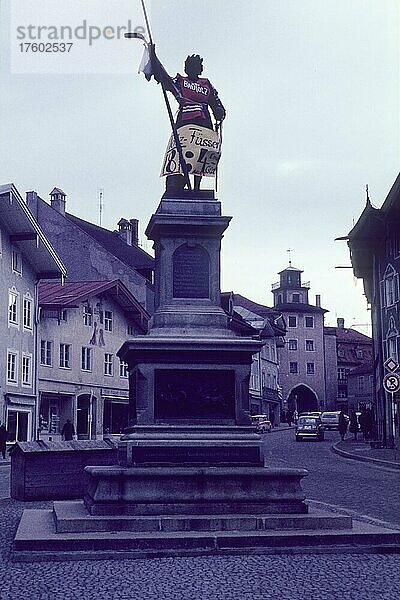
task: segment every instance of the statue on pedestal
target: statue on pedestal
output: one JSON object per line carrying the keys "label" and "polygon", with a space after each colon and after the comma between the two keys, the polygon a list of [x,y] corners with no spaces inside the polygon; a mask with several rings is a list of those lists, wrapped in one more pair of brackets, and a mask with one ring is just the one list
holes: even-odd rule
{"label": "statue on pedestal", "polygon": [[[198,55],[187,56],[184,69],[187,77],[178,74],[173,78],[168,74],[156,55],[149,28],[148,30],[150,42],[147,42],[143,35],[135,33],[124,34],[128,37],[139,38],[144,42],[145,48],[139,71],[144,73],[147,80],[154,76],[155,80],[161,85],[172,129],[172,135],[169,141],[162,166],[161,175],[167,177],[167,189],[177,190],[187,188],[192,189],[189,174],[194,175],[194,189],[199,190],[202,177],[217,177],[217,167],[221,152],[222,132],[222,122],[226,116],[226,112],[216,90],[207,78],[200,77],[203,70],[203,59]],[[179,105],[178,113],[175,122],[170,106],[167,91],[173,94]],[[213,125],[209,108],[215,119],[215,130]]]}

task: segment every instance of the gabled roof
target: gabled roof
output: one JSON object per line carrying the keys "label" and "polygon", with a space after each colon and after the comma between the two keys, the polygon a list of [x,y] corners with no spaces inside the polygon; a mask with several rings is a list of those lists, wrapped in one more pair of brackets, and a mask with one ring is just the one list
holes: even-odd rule
{"label": "gabled roof", "polygon": [[374,370],[373,363],[373,361],[369,361],[365,363],[360,365],[359,365],[350,371],[347,376],[348,377],[359,375],[368,374],[373,374]]}
{"label": "gabled roof", "polygon": [[[233,306],[233,310],[238,314],[237,308],[240,307],[245,310],[240,311],[242,318],[246,318],[246,311],[248,311],[248,317],[250,321],[254,321],[256,317],[260,317],[265,320],[268,320],[276,336],[283,336],[286,332],[284,320],[280,311],[275,310],[272,308],[255,302],[239,294],[232,292],[225,292],[221,294],[223,308],[228,298]],[[267,336],[270,331],[270,327],[265,325],[261,332]]]}
{"label": "gabled roof", "polygon": [[20,195],[13,183],[0,186],[0,220],[9,234],[11,242],[21,251],[37,274],[39,279],[53,279],[57,278],[61,279],[66,276],[66,268],[61,260],[53,248]]}
{"label": "gabled roof", "polygon": [[72,282],[68,282],[64,284],[44,282],[39,283],[39,306],[46,308],[71,308],[76,307],[81,303],[89,300],[91,297],[106,293],[118,304],[126,315],[134,319],[142,327],[143,331],[147,331],[147,324],[150,316],[143,307],[120,280],[117,279],[112,281]]}
{"label": "gabled roof", "polygon": [[372,338],[362,333],[357,330],[350,328],[336,327],[328,326],[324,326],[324,333],[330,335],[336,335],[337,339],[337,343],[350,344],[372,344]]}
{"label": "gabled roof", "polygon": [[154,258],[137,246],[133,245],[129,245],[119,236],[118,232],[108,230],[104,228],[79,218],[66,212],[66,218],[71,222],[80,228],[93,238],[105,248],[130,267],[140,272],[154,270]]}

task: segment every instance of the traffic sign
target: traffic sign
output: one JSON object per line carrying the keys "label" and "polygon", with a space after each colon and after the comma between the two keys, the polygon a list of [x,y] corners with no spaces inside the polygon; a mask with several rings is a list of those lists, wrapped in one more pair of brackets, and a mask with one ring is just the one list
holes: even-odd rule
{"label": "traffic sign", "polygon": [[393,372],[397,370],[399,366],[397,362],[391,357],[389,357],[384,363],[384,367],[391,372]]}
{"label": "traffic sign", "polygon": [[390,373],[386,375],[385,375],[383,379],[383,386],[386,391],[393,394],[397,392],[400,388],[400,376],[396,373]]}

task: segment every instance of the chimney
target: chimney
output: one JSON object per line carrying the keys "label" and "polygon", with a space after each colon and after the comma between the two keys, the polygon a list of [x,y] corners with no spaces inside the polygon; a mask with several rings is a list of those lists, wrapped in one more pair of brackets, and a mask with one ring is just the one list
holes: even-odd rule
{"label": "chimney", "polygon": [[321,307],[321,295],[317,294],[315,298],[316,304],[317,307]]}
{"label": "chimney", "polygon": [[132,245],[132,226],[130,222],[126,219],[122,217],[118,223],[118,234],[125,243],[130,246]]}
{"label": "chimney", "polygon": [[131,241],[132,245],[137,246],[139,245],[139,223],[138,219],[130,219],[131,229]]}
{"label": "chimney", "polygon": [[66,200],[66,194],[62,190],[58,188],[54,188],[50,193],[51,201],[51,207],[64,216],[65,216]]}
{"label": "chimney", "polygon": [[344,329],[344,318],[337,318],[337,327],[341,329]]}

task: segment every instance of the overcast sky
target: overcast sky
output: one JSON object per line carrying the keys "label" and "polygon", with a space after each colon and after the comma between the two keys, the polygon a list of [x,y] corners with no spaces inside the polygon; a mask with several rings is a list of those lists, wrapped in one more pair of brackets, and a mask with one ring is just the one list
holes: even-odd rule
{"label": "overcast sky", "polygon": [[[351,270],[335,270],[335,265],[350,265],[346,242],[335,242],[333,238],[347,234],[365,205],[365,184],[369,182],[371,202],[380,207],[399,171],[400,146],[399,139],[399,23],[400,3],[396,0],[201,0],[152,0],[151,21],[158,54],[171,74],[182,72],[185,55],[195,52],[204,56],[204,73],[218,90],[227,111],[218,193],[225,214],[234,216],[223,242],[222,280],[224,291],[233,290],[259,302],[272,305],[271,285],[288,262],[287,248],[292,248],[292,264],[304,270],[303,280],[311,282],[310,299],[321,293],[329,324],[335,324],[337,315],[345,317],[348,326],[369,320],[361,282],[355,283]],[[98,188],[104,188],[103,225],[113,229],[121,216],[140,219],[142,232],[158,203],[165,182],[158,177],[169,130],[160,87],[137,74],[143,47],[136,41],[119,41],[121,61],[131,61],[131,73],[95,75],[91,74],[14,75],[10,71],[9,1],[0,0],[1,32],[0,103],[0,184],[13,181],[21,192],[34,189],[45,199],[55,185],[68,193],[68,211],[98,224]],[[134,15],[140,0],[132,0]]]}

